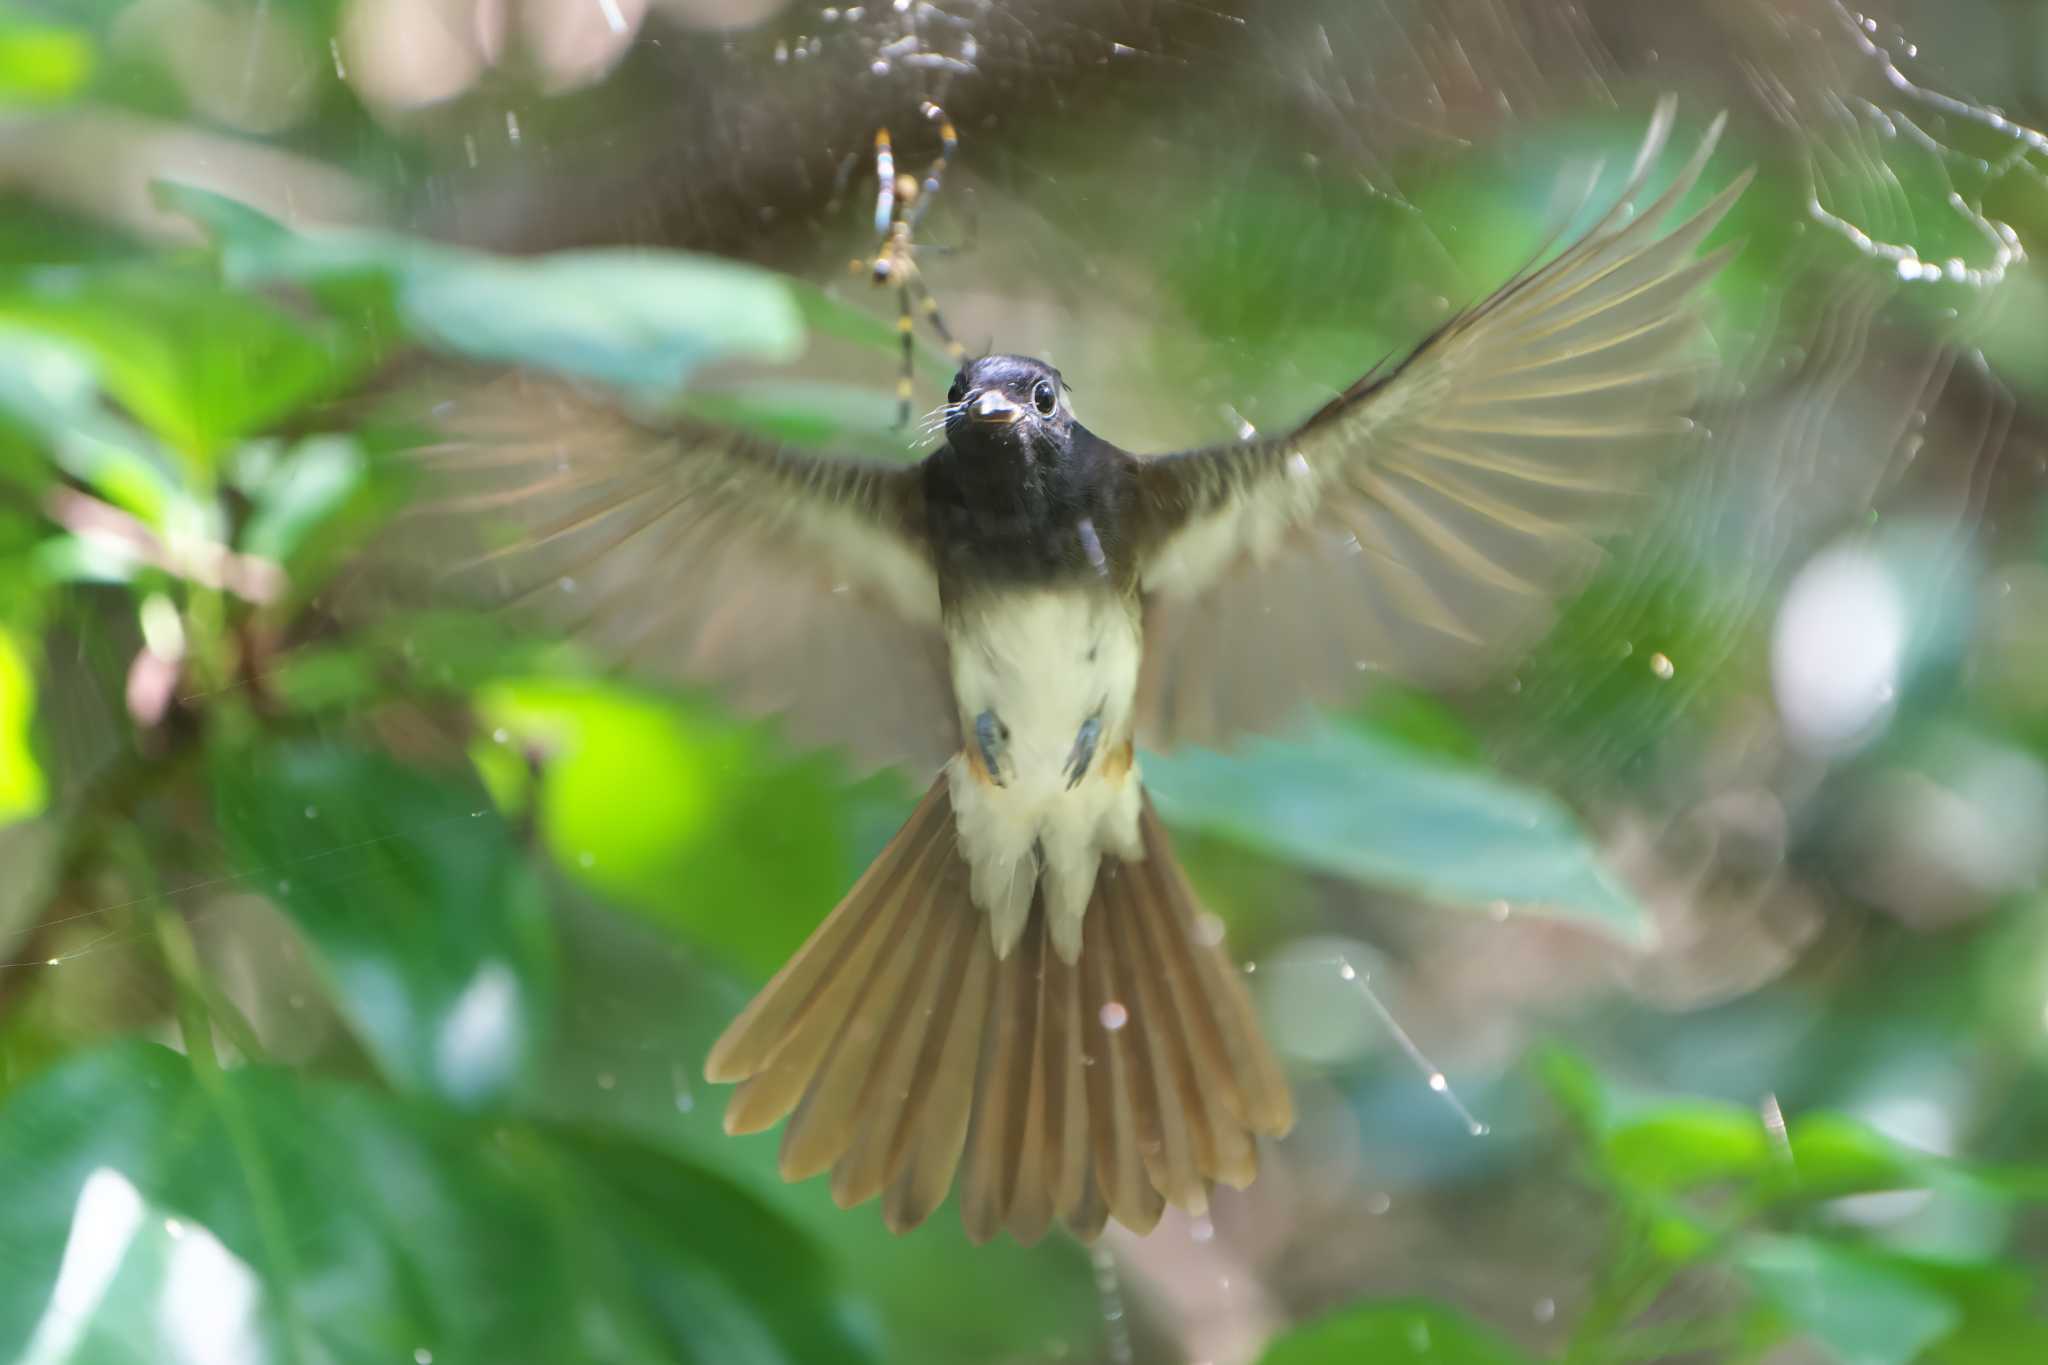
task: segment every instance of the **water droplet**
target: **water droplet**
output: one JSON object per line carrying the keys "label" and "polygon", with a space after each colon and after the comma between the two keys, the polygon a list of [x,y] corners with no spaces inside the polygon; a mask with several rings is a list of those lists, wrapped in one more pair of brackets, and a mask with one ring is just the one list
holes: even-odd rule
{"label": "water droplet", "polygon": [[181,1220],[174,1218],[167,1218],[164,1223],[164,1229],[167,1235],[174,1239],[181,1239],[185,1234],[187,1228]]}
{"label": "water droplet", "polygon": [[1497,922],[1503,922],[1510,918],[1512,911],[1512,906],[1507,900],[1499,899],[1489,903],[1488,912],[1490,918]]}
{"label": "water droplet", "polygon": [[1468,1131],[1471,1136],[1476,1137],[1488,1136],[1491,1132],[1489,1125],[1475,1119],[1468,1122]]}
{"label": "water droplet", "polygon": [[1128,1021],[1129,1016],[1126,1007],[1118,1001],[1108,1001],[1100,1008],[1100,1020],[1104,1028],[1113,1032],[1121,1029]]}
{"label": "water droplet", "polygon": [[509,743],[510,738],[509,731],[503,727],[498,727],[491,732],[493,741],[501,745]]}
{"label": "water droplet", "polygon": [[1532,1307],[1532,1315],[1538,1323],[1549,1323],[1556,1317],[1556,1304],[1553,1298],[1543,1297],[1536,1300]]}
{"label": "water droplet", "polygon": [[305,807],[303,813],[306,820],[313,820],[317,818],[319,813],[317,807],[309,805]]}
{"label": "water droplet", "polygon": [[1340,965],[1339,974],[1342,980],[1349,981],[1355,980],[1358,974],[1354,966],[1347,961]]}
{"label": "water droplet", "polygon": [[1650,661],[1650,668],[1654,676],[1661,680],[1669,680],[1675,676],[1675,665],[1662,651],[1652,654]]}
{"label": "water droplet", "polygon": [[1384,1215],[1391,1210],[1391,1197],[1384,1192],[1372,1194],[1366,1202],[1366,1208],[1369,1213],[1376,1216]]}
{"label": "water droplet", "polygon": [[434,1359],[432,1351],[425,1347],[418,1347],[413,1353],[413,1359],[416,1365],[431,1365]]}
{"label": "water droplet", "polygon": [[611,1072],[600,1072],[596,1078],[596,1083],[601,1090],[610,1091],[616,1087],[616,1078]]}
{"label": "water droplet", "polygon": [[1206,946],[1219,946],[1225,939],[1225,925],[1220,917],[1210,912],[1203,912],[1197,918],[1195,932],[1196,940]]}
{"label": "water droplet", "polygon": [[1430,1089],[1439,1093],[1447,1092],[1449,1087],[1448,1079],[1443,1072],[1437,1071],[1429,1074],[1427,1081]]}
{"label": "water droplet", "polygon": [[60,965],[61,959],[57,957],[48,958],[46,965],[53,967]]}

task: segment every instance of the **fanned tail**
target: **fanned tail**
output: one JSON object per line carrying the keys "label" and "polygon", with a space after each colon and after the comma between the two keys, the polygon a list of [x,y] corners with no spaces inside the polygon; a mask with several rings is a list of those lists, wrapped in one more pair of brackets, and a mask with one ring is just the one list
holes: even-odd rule
{"label": "fanned tail", "polygon": [[1005,1226],[1023,1243],[1035,1242],[1055,1220],[1091,1242],[1111,1217],[1140,1234],[1153,1228],[1166,1204],[1200,1213],[1215,1183],[1242,1188],[1257,1174],[1256,1136],[1282,1134],[1292,1125],[1291,1097],[1213,919],[1202,914],[1148,799],[1141,810],[1142,861],[1104,858],[1084,922],[1083,948],[1074,964],[1059,958],[1036,900],[1018,950],[998,960],[984,913],[973,906],[943,775],[857,885],[719,1039],[705,1066],[711,1082],[740,1082],[725,1116],[729,1133],[755,1132],[791,1115],[781,1146],[780,1171],[792,1181],[830,1171],[832,1196],[844,1208],[881,1196],[886,1225],[901,1233],[927,1219],[959,1177],[963,1224],[977,1243]]}

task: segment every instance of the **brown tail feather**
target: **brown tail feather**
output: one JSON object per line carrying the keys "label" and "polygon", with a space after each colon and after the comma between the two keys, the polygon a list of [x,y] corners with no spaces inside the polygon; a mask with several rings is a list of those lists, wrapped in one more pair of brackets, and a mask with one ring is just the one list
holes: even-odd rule
{"label": "brown tail feather", "polygon": [[955,843],[947,782],[941,777],[859,883],[719,1040],[705,1066],[710,1080],[741,1082],[726,1114],[728,1131],[752,1132],[794,1112],[783,1140],[780,1169],[792,1181],[830,1170],[833,1198],[845,1207],[882,1195],[885,1223],[901,1233],[926,1219],[960,1175],[962,1222],[975,1242],[1005,1228],[1028,1245],[1057,1220],[1088,1241],[1113,1217],[1139,1233],[1152,1228],[1166,1204],[1200,1212],[1214,1182],[1243,1187],[1256,1174],[1256,1135],[1285,1133],[1293,1118],[1285,1080],[1259,1032],[1247,993],[1178,868],[1149,800],[1141,816],[1144,861],[1105,859],[1086,915],[1080,961],[1067,964],[1054,952],[1042,906],[1035,904],[1018,950],[998,961]]}

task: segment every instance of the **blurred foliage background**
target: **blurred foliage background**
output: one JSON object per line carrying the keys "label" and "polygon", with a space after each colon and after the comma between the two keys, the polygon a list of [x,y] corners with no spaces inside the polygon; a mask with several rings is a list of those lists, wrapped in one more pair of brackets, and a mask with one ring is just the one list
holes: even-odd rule
{"label": "blurred foliage background", "polygon": [[[1866,15],[1823,0],[1188,3],[1184,0],[895,0],[838,8],[739,0],[13,0],[0,18],[0,1350],[21,1361],[847,1361],[2036,1362],[2048,1358],[2048,435],[2048,13],[2034,0],[1902,1]],[[1301,1120],[1252,1189],[1140,1239],[968,1249],[949,1213],[905,1239],[773,1175],[774,1138],[726,1139],[699,1070],[709,1040],[894,830],[917,779],[795,749],[767,722],[397,580],[423,399],[509,364],[841,448],[913,455],[892,420],[893,306],[845,269],[870,250],[875,128],[914,166],[936,151],[923,100],[958,119],[963,147],[924,229],[927,276],[967,342],[1046,355],[1066,371],[1089,425],[1139,450],[1282,426],[1520,266],[1600,157],[1612,186],[1662,91],[1681,95],[1681,145],[1726,107],[1731,129],[1702,186],[1760,168],[1726,230],[1746,247],[1713,288],[1720,368],[1688,459],[1532,658],[1482,692],[1447,698],[1383,689],[1287,738],[1146,761],[1202,892],[1227,921],[1297,1085]],[[925,355],[919,405],[938,402],[945,366]]]}

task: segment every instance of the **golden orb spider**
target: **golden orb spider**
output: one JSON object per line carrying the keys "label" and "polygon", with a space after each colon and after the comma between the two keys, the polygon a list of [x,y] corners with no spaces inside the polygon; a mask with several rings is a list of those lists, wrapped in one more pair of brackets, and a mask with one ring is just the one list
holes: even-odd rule
{"label": "golden orb spider", "polygon": [[958,146],[957,130],[940,107],[927,100],[920,110],[938,129],[941,149],[922,179],[896,170],[891,138],[887,129],[878,130],[874,139],[878,190],[874,226],[881,239],[874,257],[853,263],[854,270],[866,272],[876,286],[896,285],[899,302],[897,326],[902,342],[902,370],[897,385],[899,427],[910,423],[915,369],[914,318],[920,310],[956,365],[966,358],[965,348],[954,338],[916,264],[915,254],[923,248],[914,243],[914,232],[937,195],[945,171]]}

